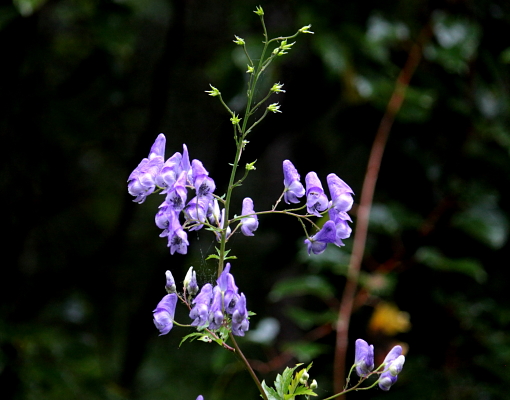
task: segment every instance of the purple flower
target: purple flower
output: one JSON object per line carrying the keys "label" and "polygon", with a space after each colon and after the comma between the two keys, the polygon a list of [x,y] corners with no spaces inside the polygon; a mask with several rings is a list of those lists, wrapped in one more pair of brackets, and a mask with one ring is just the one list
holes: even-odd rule
{"label": "purple flower", "polygon": [[140,204],[144,202],[147,196],[151,194],[155,190],[156,184],[156,178],[163,165],[166,139],[164,135],[160,133],[151,148],[148,158],[144,158],[130,175],[128,178],[128,192],[132,195],[137,197],[132,201],[134,201]]}
{"label": "purple flower", "polygon": [[336,234],[336,230],[335,223],[329,219],[324,225],[320,231],[316,234],[303,242],[307,244],[308,250],[308,255],[312,252],[317,255],[322,253],[326,248],[328,243],[337,243]]}
{"label": "purple flower", "polygon": [[369,346],[367,342],[362,339],[357,339],[355,343],[355,360],[356,372],[359,377],[364,377],[372,371],[374,367],[374,349],[373,344]]}
{"label": "purple flower", "polygon": [[199,395],[196,400],[204,400],[203,396],[201,395]]}
{"label": "purple flower", "polygon": [[298,197],[299,198],[305,195],[305,190],[303,186],[300,181],[300,176],[297,170],[294,166],[291,161],[287,160],[283,160],[284,184],[284,200],[287,204],[294,203],[299,203]]}
{"label": "purple flower", "polygon": [[192,303],[194,306],[190,312],[189,316],[193,321],[191,325],[199,327],[206,327],[208,323],[209,309],[210,308],[213,296],[213,288],[211,284],[207,283],[202,288],[197,296],[193,299]]}
{"label": "purple flower", "polygon": [[350,237],[352,230],[347,221],[351,221],[351,220],[347,213],[343,212],[338,212],[335,208],[331,208],[329,211],[330,220],[334,222],[335,226],[336,234],[336,239],[335,244],[339,246],[344,246],[342,239],[346,239],[346,238]]}
{"label": "purple flower", "polygon": [[243,200],[242,211],[242,216],[247,216],[241,219],[241,229],[242,233],[246,236],[254,236],[253,232],[257,230],[259,222],[258,223],[258,218],[256,214],[254,214],[254,207],[253,202],[251,198],[246,198]]}
{"label": "purple flower", "polygon": [[234,277],[230,272],[231,264],[227,263],[219,278],[217,280],[217,284],[221,291],[223,295],[223,309],[231,315],[239,298],[238,292],[238,288],[235,283]]}
{"label": "purple flower", "polygon": [[405,357],[401,355],[402,351],[402,347],[398,345],[392,348],[385,358],[383,363],[385,370],[380,376],[378,383],[379,387],[384,391],[388,391],[392,385],[398,380],[397,374],[401,371],[403,364],[405,360]]}
{"label": "purple flower", "polygon": [[332,204],[335,209],[339,212],[346,212],[350,210],[353,204],[353,199],[352,194],[354,193],[350,187],[341,179],[335,174],[329,174],[327,177],[327,181],[332,200]]}
{"label": "purple flower", "polygon": [[242,292],[236,304],[232,313],[232,333],[237,336],[244,336],[249,327],[248,312],[246,306],[246,300],[245,296]]}
{"label": "purple flower", "polygon": [[173,188],[174,185],[182,170],[181,167],[181,163],[182,157],[181,153],[177,152],[165,162],[155,180],[157,185],[158,186],[164,189],[161,193],[164,194]]}
{"label": "purple flower", "polygon": [[209,311],[209,329],[215,330],[220,328],[222,324],[224,319],[223,310],[223,303],[222,292],[219,286],[215,286],[213,290],[213,297],[211,305]]}
{"label": "purple flower", "polygon": [[[170,247],[170,251],[172,255],[176,252],[182,254],[186,254],[189,243],[187,239],[187,235],[184,231],[179,221],[179,213],[174,211],[169,207],[163,212],[160,211],[166,206],[162,206],[156,217],[156,223],[160,228],[166,224],[166,229],[158,236],[163,237],[168,237],[168,242],[167,247]],[[167,222],[163,224],[165,218],[167,218]]]}
{"label": "purple flower", "polygon": [[205,196],[212,200],[212,194],[216,188],[214,180],[208,176],[209,174],[205,169],[200,161],[196,159],[192,161],[192,181],[195,188],[197,197],[203,197]]}
{"label": "purple flower", "polygon": [[193,226],[189,229],[190,231],[197,230],[201,229],[206,219],[209,204],[210,200],[206,197],[194,197],[188,204],[185,209],[184,212],[186,220],[187,220],[193,223]]}
{"label": "purple flower", "polygon": [[153,312],[154,319],[154,323],[157,328],[160,332],[160,336],[168,333],[172,329],[177,301],[177,295],[174,293],[165,295],[163,298],[158,304],[156,308]]}
{"label": "purple flower", "polygon": [[324,211],[329,207],[329,202],[327,197],[324,193],[322,185],[315,172],[310,172],[305,176],[306,187],[307,205],[307,209],[308,213],[321,217],[320,212]]}
{"label": "purple flower", "polygon": [[187,176],[185,171],[182,171],[179,176],[172,189],[168,191],[165,202],[175,211],[179,212],[184,208],[186,201],[187,195],[187,191],[185,186],[186,184],[186,178]]}

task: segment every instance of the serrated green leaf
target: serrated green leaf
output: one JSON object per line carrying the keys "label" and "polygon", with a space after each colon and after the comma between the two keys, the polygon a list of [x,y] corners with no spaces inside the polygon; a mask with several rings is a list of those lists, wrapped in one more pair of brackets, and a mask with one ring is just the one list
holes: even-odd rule
{"label": "serrated green leaf", "polygon": [[302,395],[306,395],[317,396],[317,395],[312,389],[308,388],[305,386],[299,386],[296,390],[294,394],[296,396]]}
{"label": "serrated green leaf", "polygon": [[186,341],[188,340],[193,341],[205,335],[205,334],[197,332],[196,332],[189,334],[182,338],[181,343],[180,341],[179,347]]}
{"label": "serrated green leaf", "polygon": [[218,259],[219,261],[219,256],[215,254],[213,254],[209,255],[206,259],[206,260],[213,259]]}
{"label": "serrated green leaf", "polygon": [[283,400],[283,398],[279,396],[277,392],[272,388],[266,385],[265,381],[262,381],[261,385],[268,399],[269,400]]}

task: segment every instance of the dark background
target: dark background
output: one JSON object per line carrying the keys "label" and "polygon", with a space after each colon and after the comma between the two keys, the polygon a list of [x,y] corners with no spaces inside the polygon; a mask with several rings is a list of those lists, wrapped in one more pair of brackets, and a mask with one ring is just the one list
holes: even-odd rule
{"label": "dark background", "polygon": [[[259,398],[254,386],[235,358],[215,345],[199,342],[178,344],[192,330],[177,328],[159,338],[150,313],[164,293],[164,272],[170,268],[179,284],[191,264],[197,269],[200,285],[214,280],[215,262],[205,260],[216,244],[210,232],[191,233],[189,254],[171,256],[152,219],[162,198],[155,195],[138,206],[127,193],[126,180],[161,131],[167,135],[167,157],[187,144],[191,158],[200,159],[216,181],[218,194],[224,193],[234,152],[231,123],[218,101],[203,92],[214,84],[234,110],[243,105],[247,65],[233,39],[235,34],[245,38],[254,59],[259,53],[263,35],[254,6],[263,5],[270,36],[287,35],[310,23],[315,35],[300,35],[292,50],[264,74],[264,84],[284,83],[286,92],[270,99],[281,104],[282,114],[268,116],[251,136],[242,164],[257,159],[257,168],[235,194],[232,211],[239,214],[243,196],[252,196],[257,211],[269,209],[282,192],[281,161],[291,159],[303,176],[315,170],[323,181],[333,171],[352,186],[358,202],[370,147],[399,73],[417,36],[427,31],[422,58],[392,130],[381,167],[360,284],[351,326],[351,339],[366,338],[382,356],[394,343],[404,343],[408,359],[398,382],[388,394],[375,389],[349,398],[402,399],[506,399],[510,380],[510,321],[508,232],[510,171],[509,93],[510,85],[510,3],[502,1],[268,1],[124,0],[19,0],[0,7],[0,118],[3,227],[0,290],[0,398],[5,399],[195,399],[201,392],[206,400]],[[333,248],[317,259],[303,255],[303,233],[298,222],[283,216],[263,216],[254,238],[235,235],[231,243],[235,279],[256,316],[251,319],[252,331],[266,316],[279,320],[279,335],[260,345],[248,337],[239,342],[267,383],[287,365],[316,359],[309,375],[319,381],[319,399],[331,395],[334,333],[330,330],[342,291],[352,237],[340,252]],[[177,311],[177,321],[188,323],[183,305]]]}

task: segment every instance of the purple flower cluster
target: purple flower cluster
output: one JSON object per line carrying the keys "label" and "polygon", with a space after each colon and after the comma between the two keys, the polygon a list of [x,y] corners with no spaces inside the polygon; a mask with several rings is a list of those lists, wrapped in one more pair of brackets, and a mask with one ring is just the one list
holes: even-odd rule
{"label": "purple flower cluster", "polygon": [[204,285],[196,297],[192,301],[193,307],[190,312],[189,316],[193,321],[191,325],[200,328],[207,328],[213,330],[219,329],[225,323],[230,319],[231,323],[232,333],[237,336],[243,336],[249,328],[248,312],[246,306],[246,299],[243,293],[239,294],[233,275],[230,272],[230,264],[228,263],[216,283],[214,287],[208,283]]}
{"label": "purple flower cluster", "polygon": [[346,183],[335,174],[329,174],[327,177],[327,182],[331,198],[331,202],[325,193],[321,182],[315,172],[310,172],[305,176],[306,191],[300,181],[300,176],[294,165],[288,160],[283,161],[284,183],[284,200],[287,204],[294,203],[298,203],[300,198],[306,195],[307,212],[318,217],[322,217],[321,213],[329,209],[329,216],[330,220],[325,223],[321,230],[311,237],[305,240],[308,248],[308,253],[321,254],[326,248],[328,243],[332,243],[338,246],[344,246],[342,239],[347,239],[350,235],[352,230],[348,224],[348,221],[352,221],[347,213],[351,208],[353,204],[353,191]]}
{"label": "purple flower cluster", "polygon": [[[204,167],[201,161],[195,159],[190,162],[187,148],[184,144],[182,154],[177,152],[164,162],[164,158],[166,139],[164,134],[160,134],[155,141],[147,158],[144,158],[128,178],[128,192],[135,197],[134,201],[140,204],[144,202],[147,196],[151,194],[157,189],[166,196],[155,217],[155,222],[158,227],[163,230],[159,237],[167,237],[171,254],[177,253],[186,254],[189,243],[185,232],[179,218],[182,211],[189,230],[197,230],[201,228],[206,219],[218,226],[222,224],[219,207],[213,196],[216,187],[214,181]],[[188,188],[194,188],[196,196],[187,202]]]}
{"label": "purple flower cluster", "polygon": [[[385,358],[383,364],[383,370],[379,377],[378,384],[381,389],[385,391],[388,391],[392,385],[396,382],[405,362],[405,357],[402,353],[402,347],[398,345],[392,348]],[[355,345],[355,367],[357,375],[361,377],[366,377],[374,368],[374,347],[362,339],[357,339]]]}

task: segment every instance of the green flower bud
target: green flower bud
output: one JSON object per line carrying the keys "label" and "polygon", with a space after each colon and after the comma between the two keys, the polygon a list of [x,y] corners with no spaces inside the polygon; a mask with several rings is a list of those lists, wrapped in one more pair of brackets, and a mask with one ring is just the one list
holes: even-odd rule
{"label": "green flower bud", "polygon": [[307,383],[309,376],[308,372],[305,369],[302,374],[300,379],[300,383],[303,384],[303,385]]}
{"label": "green flower bud", "polygon": [[219,90],[210,84],[210,86],[212,90],[208,91],[204,91],[207,93],[211,96],[216,97],[214,96],[219,96],[221,94]]}
{"label": "green flower bud", "polygon": [[246,73],[248,73],[253,74],[254,72],[254,67],[249,65],[248,64]]}
{"label": "green flower bud", "polygon": [[261,6],[257,6],[255,11],[253,12],[260,16],[263,16],[264,14],[264,12]]}
{"label": "green flower bud", "polygon": [[271,92],[276,93],[285,92],[285,90],[282,90],[283,84],[277,83],[275,83],[270,90]]}
{"label": "green flower bud", "polygon": [[239,118],[239,117],[235,115],[235,112],[232,117],[231,119],[230,117],[230,121],[231,121],[233,125],[238,125],[241,120],[241,118]]}
{"label": "green flower bud", "polygon": [[271,104],[266,108],[270,111],[274,113],[278,113],[277,112],[281,113],[282,111],[279,110],[280,106],[279,107],[278,103],[274,103],[272,104]]}
{"label": "green flower bud", "polygon": [[232,41],[238,45],[245,45],[245,43],[244,39],[239,37],[236,34],[235,37],[237,39]]}
{"label": "green flower bud", "polygon": [[314,32],[310,31],[311,25],[306,25],[308,26],[305,26],[300,29],[299,30],[300,33],[305,33],[314,34]]}
{"label": "green flower bud", "polygon": [[315,389],[318,387],[318,384],[316,380],[314,378],[310,385],[310,389],[314,390]]}

